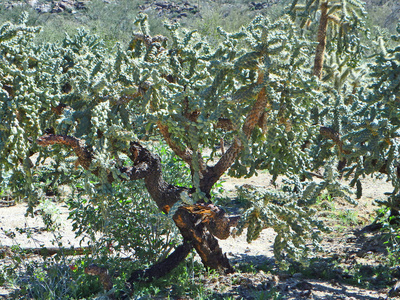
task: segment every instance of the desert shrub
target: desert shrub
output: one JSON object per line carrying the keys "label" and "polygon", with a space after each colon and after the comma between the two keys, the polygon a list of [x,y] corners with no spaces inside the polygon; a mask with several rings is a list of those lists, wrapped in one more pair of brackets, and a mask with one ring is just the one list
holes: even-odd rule
{"label": "desert shrub", "polygon": [[[13,250],[13,258],[3,269],[0,276],[0,280],[4,285],[19,287],[11,296],[15,298],[31,297],[35,299],[75,299],[90,298],[97,293],[101,295],[106,295],[98,279],[85,273],[84,268],[92,264],[106,265],[113,278],[115,290],[122,291],[126,288],[124,284],[132,269],[140,269],[165,258],[181,240],[176,227],[170,217],[160,212],[158,208],[145,191],[143,184],[134,182],[129,184],[116,184],[112,186],[113,194],[106,195],[108,198],[90,197],[84,192],[83,181],[77,181],[71,187],[70,193],[64,198],[70,210],[69,218],[72,222],[73,229],[78,239],[89,246],[83,256],[75,257],[63,252],[63,248],[70,246],[62,244],[57,229],[57,214],[50,211],[50,206],[54,203],[45,203],[41,201],[39,207],[43,213],[45,224],[49,229],[54,231],[54,244],[62,248],[55,256],[34,260],[28,259],[23,250],[16,246]],[[166,178],[171,182],[184,185],[189,181],[189,173],[185,176],[176,176],[187,167],[166,146],[155,141],[152,146],[163,160]],[[183,266],[170,275],[183,284],[175,286],[180,288],[174,291],[175,294],[187,293],[193,285],[190,281],[187,267]],[[158,285],[167,285],[166,278],[149,286],[135,286],[136,295],[155,295],[161,291]],[[89,184],[98,185],[97,178],[93,177]],[[51,171],[46,176],[51,177]],[[187,263],[194,265],[193,261]]]}

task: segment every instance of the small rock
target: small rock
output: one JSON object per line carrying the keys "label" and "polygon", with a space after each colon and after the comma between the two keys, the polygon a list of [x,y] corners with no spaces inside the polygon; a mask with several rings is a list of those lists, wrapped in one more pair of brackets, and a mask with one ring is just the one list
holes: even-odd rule
{"label": "small rock", "polygon": [[296,273],[291,276],[294,278],[302,278],[303,276],[303,274],[301,273]]}
{"label": "small rock", "polygon": [[165,9],[171,7],[169,6],[171,5],[166,2],[156,2],[155,5]]}
{"label": "small rock", "polygon": [[67,1],[60,1],[59,4],[60,7],[64,9],[64,11],[71,12],[74,6],[72,5],[74,4]]}
{"label": "small rock", "polygon": [[76,9],[87,9],[85,2],[77,2],[75,5]]}
{"label": "small rock", "polygon": [[335,254],[332,255],[332,259],[335,260],[339,260],[340,259],[339,255],[335,253]]}
{"label": "small rock", "polygon": [[331,279],[330,282],[331,285],[335,287],[338,287],[342,285],[337,281],[335,279]]}
{"label": "small rock", "polygon": [[51,4],[43,4],[41,5],[36,7],[36,11],[40,13],[48,13],[52,11]]}
{"label": "small rock", "polygon": [[249,278],[241,277],[239,280],[239,285],[243,287],[244,285],[244,287],[248,287],[253,286],[253,283],[251,279]]}
{"label": "small rock", "polygon": [[289,286],[285,284],[280,284],[278,287],[280,291],[285,292],[287,292],[289,290]]}
{"label": "small rock", "polygon": [[361,258],[365,257],[367,253],[363,250],[361,250],[357,252],[357,256]]}
{"label": "small rock", "polygon": [[53,13],[60,13],[64,11],[64,10],[58,3],[56,4],[55,4],[51,11]]}
{"label": "small rock", "polygon": [[271,280],[274,286],[276,286],[279,282],[280,281],[278,276],[274,275],[273,274]]}
{"label": "small rock", "polygon": [[356,237],[352,236],[354,237],[348,237],[346,241],[347,243],[354,242],[356,241]]}
{"label": "small rock", "polygon": [[313,289],[313,285],[312,284],[308,282],[303,280],[303,281],[298,282],[294,287],[297,289],[302,290],[311,290]]}
{"label": "small rock", "polygon": [[179,18],[183,18],[189,16],[185,13],[181,13],[176,17]]}

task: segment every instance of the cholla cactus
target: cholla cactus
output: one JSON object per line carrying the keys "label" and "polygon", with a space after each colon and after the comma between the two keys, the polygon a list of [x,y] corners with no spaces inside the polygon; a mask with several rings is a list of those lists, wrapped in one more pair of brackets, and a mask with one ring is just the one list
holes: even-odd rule
{"label": "cholla cactus", "polygon": [[[20,25],[5,24],[0,29],[0,154],[2,183],[9,177],[8,186],[36,200],[41,186],[36,176],[37,168],[47,156],[55,162],[43,176],[53,181],[66,174],[73,185],[80,184],[81,195],[89,196],[91,203],[102,210],[105,219],[108,202],[114,200],[115,186],[141,180],[159,209],[167,214],[174,210],[173,218],[187,243],[178,249],[184,253],[173,257],[184,257],[194,247],[208,267],[232,271],[214,236],[227,239],[233,221],[220,208],[211,204],[211,189],[225,172],[237,177],[254,175],[260,169],[268,170],[273,176],[286,175],[293,179],[297,192],[286,193],[265,191],[258,196],[243,218],[241,228],[248,224],[249,241],[257,237],[261,229],[271,225],[279,233],[275,244],[277,258],[283,250],[296,258],[307,237],[318,241],[311,228],[323,226],[313,217],[312,204],[323,188],[347,197],[337,184],[333,166],[338,157],[346,176],[355,173],[354,183],[361,189],[358,177],[384,168],[395,179],[397,164],[397,133],[396,104],[398,100],[398,49],[388,50],[372,68],[382,80],[368,89],[356,88],[347,81],[347,71],[334,86],[327,80],[323,85],[312,72],[313,43],[303,38],[295,24],[286,16],[274,21],[260,16],[236,33],[229,33],[219,28],[223,42],[216,46],[209,45],[197,32],[181,29],[178,24],[166,25],[171,37],[151,36],[146,15],[139,15],[135,23],[141,31],[133,33],[127,49],[118,44],[108,50],[100,38],[82,29],[57,44],[35,45],[31,37],[40,29],[27,27],[23,19]],[[161,137],[172,150],[190,168],[191,184],[186,187],[166,183],[163,176],[160,157],[150,151],[149,136]],[[321,183],[300,183],[299,178],[309,178],[309,171],[324,166],[327,161],[326,179]],[[173,205],[182,199],[182,193],[189,195],[192,201],[185,201],[177,209]],[[217,152],[222,139],[230,147],[223,153]],[[37,152],[39,156],[34,165],[30,157]],[[203,153],[205,148],[211,149],[211,159]],[[373,90],[382,92],[382,97],[374,96]]]}
{"label": "cholla cactus", "polygon": [[[373,82],[370,86],[371,90],[360,109],[359,117],[363,116],[364,120],[360,122],[360,128],[358,132],[362,132],[369,137],[368,141],[358,145],[357,153],[363,152],[370,155],[364,155],[363,160],[365,173],[379,172],[387,174],[389,180],[392,182],[394,189],[386,202],[382,202],[389,207],[394,215],[398,215],[399,209],[399,204],[398,194],[400,190],[400,167],[398,159],[399,149],[400,123],[398,120],[398,109],[400,101],[400,88],[399,84],[400,80],[400,48],[398,46],[393,49],[384,49],[385,46],[380,43],[381,50],[376,59],[371,65],[371,75]],[[400,22],[397,27],[397,35],[393,35],[391,40],[395,43],[399,43],[400,39]],[[360,166],[356,170],[360,172]]]}
{"label": "cholla cactus", "polygon": [[[149,176],[138,162],[152,158],[155,166],[160,162],[134,141],[159,132],[170,147],[191,168],[192,186],[188,188],[194,201],[204,202],[218,178],[230,168],[230,173],[235,176],[252,175],[259,169],[269,169],[276,177],[280,174],[305,173],[310,160],[300,146],[319,131],[310,121],[311,109],[319,95],[316,81],[310,77],[308,65],[311,43],[300,38],[295,25],[287,17],[274,22],[260,16],[238,33],[231,34],[219,29],[224,42],[214,50],[197,32],[181,30],[177,24],[167,25],[171,38],[168,44],[166,37],[150,36],[146,16],[140,14],[135,22],[141,31],[133,34],[127,50],[117,44],[112,51],[106,49],[102,40],[82,29],[73,36],[66,36],[62,43],[36,46],[30,38],[35,30],[22,25],[5,25],[2,30],[9,40],[2,43],[2,116],[2,161],[13,160],[2,167],[2,175],[26,177],[30,187],[24,190],[29,194],[36,182],[29,162],[31,153],[41,151],[36,166],[46,157],[53,157],[52,174],[44,173],[53,182],[63,174],[75,174],[68,180],[79,183],[93,203],[105,211],[108,199],[112,199],[113,183],[145,178],[146,186],[159,208],[167,213],[180,198],[179,194],[187,189],[166,184],[159,173]],[[204,147],[212,149],[212,158],[222,138],[231,146],[212,167],[202,154]],[[226,237],[226,230],[215,225],[209,225],[203,224],[214,234]],[[215,208],[211,208],[211,215],[220,217],[224,227],[231,223]],[[65,163],[66,157],[82,167],[77,169]],[[34,142],[37,138],[39,146],[63,145],[68,147],[38,148]],[[10,168],[14,164],[23,166],[25,174]],[[134,162],[136,173],[124,165]],[[200,215],[206,210],[195,206]],[[99,179],[93,181],[93,174]]]}

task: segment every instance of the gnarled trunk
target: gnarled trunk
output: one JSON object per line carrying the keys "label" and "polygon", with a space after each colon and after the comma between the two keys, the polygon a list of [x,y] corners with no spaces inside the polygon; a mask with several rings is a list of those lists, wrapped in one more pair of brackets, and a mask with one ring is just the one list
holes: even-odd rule
{"label": "gnarled trunk", "polygon": [[[206,267],[227,273],[234,271],[228,259],[219,246],[217,238],[224,239],[228,238],[230,234],[230,227],[235,226],[239,217],[228,217],[224,210],[210,203],[197,203],[193,205],[182,205],[176,211],[173,218],[184,239],[184,244],[176,248],[174,252],[163,261],[146,270],[134,272],[128,281],[133,282],[137,280],[151,280],[163,276],[184,260],[192,248],[196,250]],[[148,192],[156,203],[160,210],[168,214],[173,206],[180,200],[182,192],[193,193],[195,189],[175,186],[167,183],[163,180],[161,162],[160,158],[152,153],[137,142],[131,142],[128,155],[134,165],[127,167],[123,167],[118,170],[126,176],[121,176],[119,180],[134,180],[143,179]],[[192,167],[192,155],[198,155],[202,178],[200,182],[200,190],[208,196],[213,186],[218,180],[233,163],[243,148],[243,142],[237,137],[232,145],[214,166],[206,166],[200,154],[177,144],[171,137],[167,126],[158,121],[158,128],[171,149],[187,163]],[[85,169],[89,169],[92,158],[90,148],[86,146],[83,141],[71,136],[49,134],[41,137],[36,142],[41,146],[47,146],[55,144],[61,144],[72,148],[78,158],[77,162]],[[264,112],[269,100],[266,94],[266,88],[262,87],[252,108],[247,116],[242,129],[244,134],[248,139]],[[257,84],[264,85],[264,75],[260,70]],[[111,182],[115,179],[110,171],[107,180]],[[93,174],[98,175],[100,170],[92,170]]]}

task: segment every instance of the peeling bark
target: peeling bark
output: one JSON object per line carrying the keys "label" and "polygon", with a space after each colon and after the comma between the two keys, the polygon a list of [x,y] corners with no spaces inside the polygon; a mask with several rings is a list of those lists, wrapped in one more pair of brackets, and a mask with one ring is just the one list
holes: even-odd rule
{"label": "peeling bark", "polygon": [[170,209],[176,202],[180,200],[180,194],[185,191],[192,191],[188,188],[175,186],[169,184],[163,179],[161,161],[159,156],[152,154],[150,151],[143,147],[138,143],[132,141],[130,149],[131,156],[130,157],[134,164],[134,168],[146,165],[148,169],[148,171],[144,177],[145,185],[152,198],[156,203],[160,210],[166,213],[168,213]]}
{"label": "peeling bark", "polygon": [[222,251],[218,244],[218,241],[207,229],[204,218],[207,215],[198,211],[194,212],[192,209],[202,209],[197,206],[181,206],[174,215],[173,218],[181,233],[184,238],[191,241],[194,247],[201,258],[203,265],[209,268],[217,270],[226,273],[230,273],[235,272],[226,256]]}

